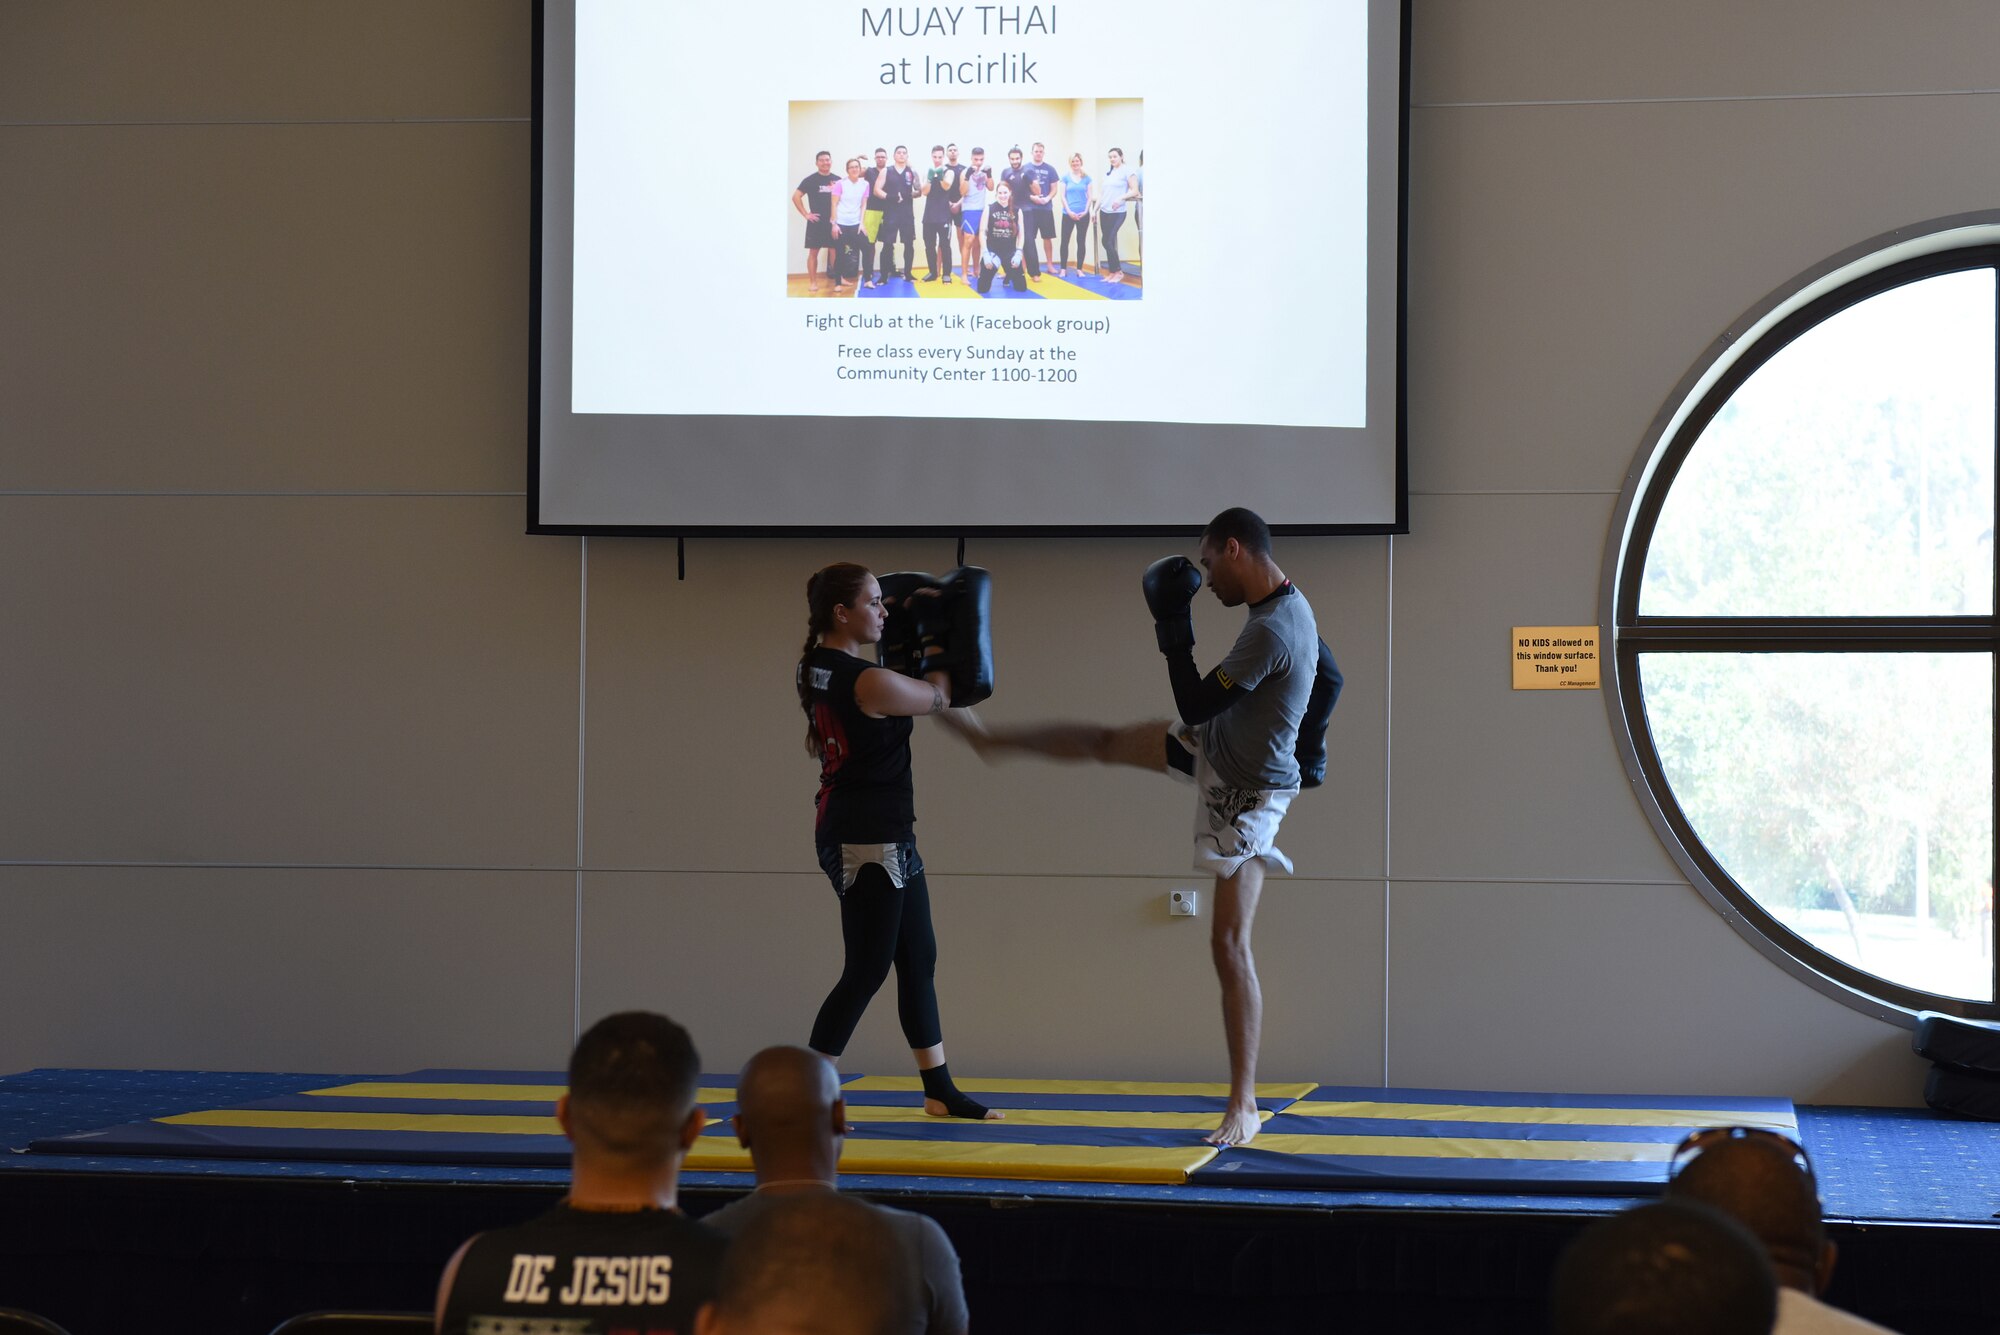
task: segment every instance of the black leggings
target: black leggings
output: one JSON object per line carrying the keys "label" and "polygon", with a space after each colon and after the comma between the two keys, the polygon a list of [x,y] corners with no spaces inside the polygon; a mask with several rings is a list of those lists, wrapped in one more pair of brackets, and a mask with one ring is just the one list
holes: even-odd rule
{"label": "black leggings", "polygon": [[[885,214],[877,232],[877,243],[874,254],[874,274],[877,279],[902,275],[910,269],[916,256],[917,242],[913,217]],[[891,252],[892,243],[895,248],[892,258]]]}
{"label": "black leggings", "polygon": [[[983,296],[990,291],[996,275],[1004,272],[1007,285],[1014,291],[1025,291],[1027,286],[1022,266],[1013,264],[1010,255],[1001,257],[1002,268],[998,269],[986,264],[982,257],[977,282],[977,290]],[[1024,253],[1028,255],[1027,263],[1032,266],[1034,262],[1031,250]]]}
{"label": "black leggings", "polygon": [[926,881],[922,870],[906,876],[903,888],[896,888],[879,862],[862,866],[853,885],[841,896],[841,919],[845,958],[842,975],[824,1001],[811,1031],[810,1046],[817,1051],[837,1058],[844,1050],[870,1001],[886,979],[892,963],[896,970],[899,1019],[908,1045],[914,1050],[930,1049],[942,1042],[933,978],[937,954]]}
{"label": "black leggings", "polygon": [[925,222],[923,235],[928,273],[934,277],[951,275],[956,254],[956,242],[957,230],[955,224],[948,215],[943,222]]}
{"label": "black leggings", "polygon": [[1061,221],[1061,239],[1058,251],[1058,263],[1067,268],[1076,268],[1086,252],[1089,226],[1088,216],[1080,220],[1064,212]]}
{"label": "black leggings", "polygon": [[858,282],[868,275],[870,245],[860,224],[843,225],[836,243],[837,251],[834,274],[836,281],[854,280]]}
{"label": "black leggings", "polygon": [[1099,264],[1099,270],[1114,273],[1123,272],[1117,248],[1118,233],[1125,219],[1124,213],[1099,212],[1099,220],[1102,257]]}

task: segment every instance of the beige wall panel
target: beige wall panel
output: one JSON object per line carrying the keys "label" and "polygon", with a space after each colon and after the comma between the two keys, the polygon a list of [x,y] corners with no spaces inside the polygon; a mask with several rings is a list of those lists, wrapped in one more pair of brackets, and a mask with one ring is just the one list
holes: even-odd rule
{"label": "beige wall panel", "polygon": [[1411,485],[1415,491],[1618,490],[1653,419],[1682,375],[1744,311],[1811,265],[1897,226],[1993,204],[1991,145],[2000,135],[2000,96],[1419,111],[1412,124],[1409,322]]}
{"label": "beige wall panel", "polygon": [[0,469],[0,490],[520,490],[526,432],[530,132],[524,124],[0,128],[0,176],[17,183],[0,204],[0,244],[13,257],[0,313],[0,401],[7,405],[8,448]]}
{"label": "beige wall panel", "polygon": [[[939,948],[938,995],[947,1051],[956,1074],[1061,1078],[1225,1080],[1226,1066],[1217,987],[1208,953],[1209,902],[1198,919],[1169,919],[1164,900],[1179,878],[969,877],[930,875]],[[661,1008],[690,1025],[709,1069],[733,1069],[761,1045],[805,1042],[819,1004],[841,970],[838,903],[823,877],[812,875],[687,876],[604,873],[586,877],[584,1019],[632,1006]],[[1380,1080],[1383,898],[1379,884],[1274,880],[1260,909],[1256,950],[1266,1003],[1262,1074],[1264,1079],[1370,1083]],[[848,1070],[901,1074],[911,1061],[896,1019],[893,975],[870,1008],[842,1063]]]}
{"label": "beige wall panel", "polygon": [[1765,959],[1686,885],[1399,884],[1390,902],[1389,1069],[1391,1084],[1558,1092],[1774,1095],[1811,1103],[1918,1105],[1927,1064],[1910,1053],[1910,1031],[1862,1015],[1820,994]]}
{"label": "beige wall panel", "polygon": [[[585,863],[593,867],[683,870],[778,871],[810,869],[817,765],[803,750],[804,721],[793,680],[806,629],[805,585],[813,571],[836,560],[860,560],[879,570],[949,568],[954,541],[695,539],[687,544],[686,581],[676,579],[676,546],[671,540],[600,538],[588,541],[588,690]],[[928,773],[919,759],[919,811],[924,815]]]}
{"label": "beige wall panel", "polygon": [[1996,87],[1991,52],[2000,46],[2000,9],[1982,0],[1926,0],[1894,6],[1865,0],[1677,0],[1672,5],[1635,0],[1536,0],[1501,4],[1489,0],[1416,0],[1412,97],[1419,102],[1727,97],[1952,90]]}
{"label": "beige wall panel", "polygon": [[517,0],[286,0],[204,0],[200,4],[126,0],[31,1],[0,6],[0,122],[110,122],[216,120],[327,120],[525,116],[531,113],[532,7]]}
{"label": "beige wall panel", "polygon": [[[586,865],[599,868],[809,870],[817,768],[802,750],[803,725],[792,676],[805,634],[804,582],[816,566],[847,556],[881,569],[949,567],[953,540],[690,541],[686,583],[676,582],[672,542],[598,539],[591,543]],[[1188,865],[1193,798],[1185,788],[1148,773],[1017,760],[988,767],[930,720],[918,720],[913,743],[920,844],[937,871],[991,874],[1172,874]],[[993,570],[996,695],[979,712],[996,724],[1063,718],[1120,722],[1170,714],[1171,696],[1138,581],[1152,557],[1195,544],[1159,539],[973,539],[967,560]],[[1381,875],[1383,813],[1385,545],[1381,538],[1282,539],[1278,555],[1315,603],[1326,637],[1339,653],[1349,683],[1329,734],[1332,779],[1296,802],[1283,845],[1307,876]],[[1219,659],[1243,616],[1206,598],[1197,601],[1198,660]]]}
{"label": "beige wall panel", "polygon": [[11,945],[0,978],[0,1005],[11,1020],[0,1035],[0,1072],[43,1066],[392,1073],[429,1066],[560,1069],[568,1051],[573,1004],[574,879],[572,874],[355,870],[0,867],[0,899]]}
{"label": "beige wall panel", "polygon": [[0,774],[0,858],[35,860],[567,866],[575,859],[577,540],[522,536],[517,499],[10,498],[0,500],[0,673],[14,702]]}
{"label": "beige wall panel", "polygon": [[1514,625],[1594,625],[1601,553],[1612,506],[1610,497],[1516,496],[1508,497],[1417,497],[1412,504],[1412,536],[1396,539],[1397,619],[1393,666],[1396,688],[1393,730],[1391,868],[1397,879],[1679,879],[1630,790],[1611,734],[1602,692],[1512,690],[1510,632]]}

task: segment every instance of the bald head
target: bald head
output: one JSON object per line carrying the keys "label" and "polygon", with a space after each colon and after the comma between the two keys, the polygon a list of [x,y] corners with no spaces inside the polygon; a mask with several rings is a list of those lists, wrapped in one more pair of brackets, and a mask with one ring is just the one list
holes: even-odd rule
{"label": "bald head", "polygon": [[803,1147],[823,1137],[830,1144],[834,1134],[833,1106],[841,1099],[839,1078],[831,1060],[806,1048],[782,1046],[764,1049],[753,1056],[740,1073],[737,1091],[739,1127],[753,1150]]}
{"label": "bald head", "polygon": [[1638,1207],[1593,1223],[1577,1236],[1557,1263],[1550,1292],[1550,1329],[1554,1335],[1771,1335],[1777,1309],[1774,1270],[1755,1239],[1743,1226],[1712,1208],[1685,1201],[1664,1201]]}
{"label": "bald head", "polygon": [[1823,1266],[1829,1261],[1817,1187],[1784,1147],[1759,1139],[1724,1140],[1701,1151],[1675,1174],[1666,1191],[1670,1199],[1696,1202],[1718,1210],[1746,1226],[1764,1246],[1786,1285],[1811,1291],[1818,1289]]}

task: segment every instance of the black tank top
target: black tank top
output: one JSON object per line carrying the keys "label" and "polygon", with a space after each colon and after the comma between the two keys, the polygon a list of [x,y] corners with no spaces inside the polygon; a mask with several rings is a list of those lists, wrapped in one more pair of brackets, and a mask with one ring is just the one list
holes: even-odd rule
{"label": "black tank top", "polygon": [[996,243],[990,247],[996,250],[1010,249],[1016,238],[1017,209],[1012,206],[993,205],[987,212],[987,234],[989,243]]}
{"label": "black tank top", "polygon": [[462,1259],[445,1306],[442,1335],[499,1335],[527,1329],[572,1331],[577,1335],[637,1331],[652,1335],[691,1335],[699,1307],[713,1296],[726,1240],[674,1210],[586,1211],[564,1205],[523,1225],[477,1235]]}
{"label": "black tank top", "polygon": [[815,829],[816,844],[895,843],[911,840],[914,819],[910,748],[912,720],[907,717],[870,718],[856,703],[854,689],[859,675],[877,665],[841,651],[816,646],[801,667],[809,676],[814,725],[823,747]]}

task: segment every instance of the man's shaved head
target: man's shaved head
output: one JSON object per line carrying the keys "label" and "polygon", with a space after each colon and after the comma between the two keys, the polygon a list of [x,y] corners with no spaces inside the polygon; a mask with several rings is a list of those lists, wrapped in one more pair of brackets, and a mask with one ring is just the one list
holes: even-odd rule
{"label": "man's shaved head", "polygon": [[1788,1283],[1810,1289],[1819,1270],[1826,1241],[1816,1184],[1784,1148],[1763,1139],[1723,1140],[1704,1149],[1675,1174],[1666,1191],[1670,1199],[1692,1201],[1714,1208],[1742,1223],[1759,1239]]}
{"label": "man's shaved head", "polygon": [[1556,1264],[1550,1292],[1550,1332],[1561,1335],[1770,1335],[1776,1314],[1776,1285],[1771,1263],[1748,1229],[1712,1208],[1683,1200],[1651,1203],[1594,1222],[1577,1236]]}
{"label": "man's shaved head", "polygon": [[745,1132],[761,1141],[791,1143],[829,1129],[831,1109],[841,1097],[839,1078],[832,1062],[820,1053],[802,1047],[780,1046],[761,1050],[741,1069],[736,1099]]}

